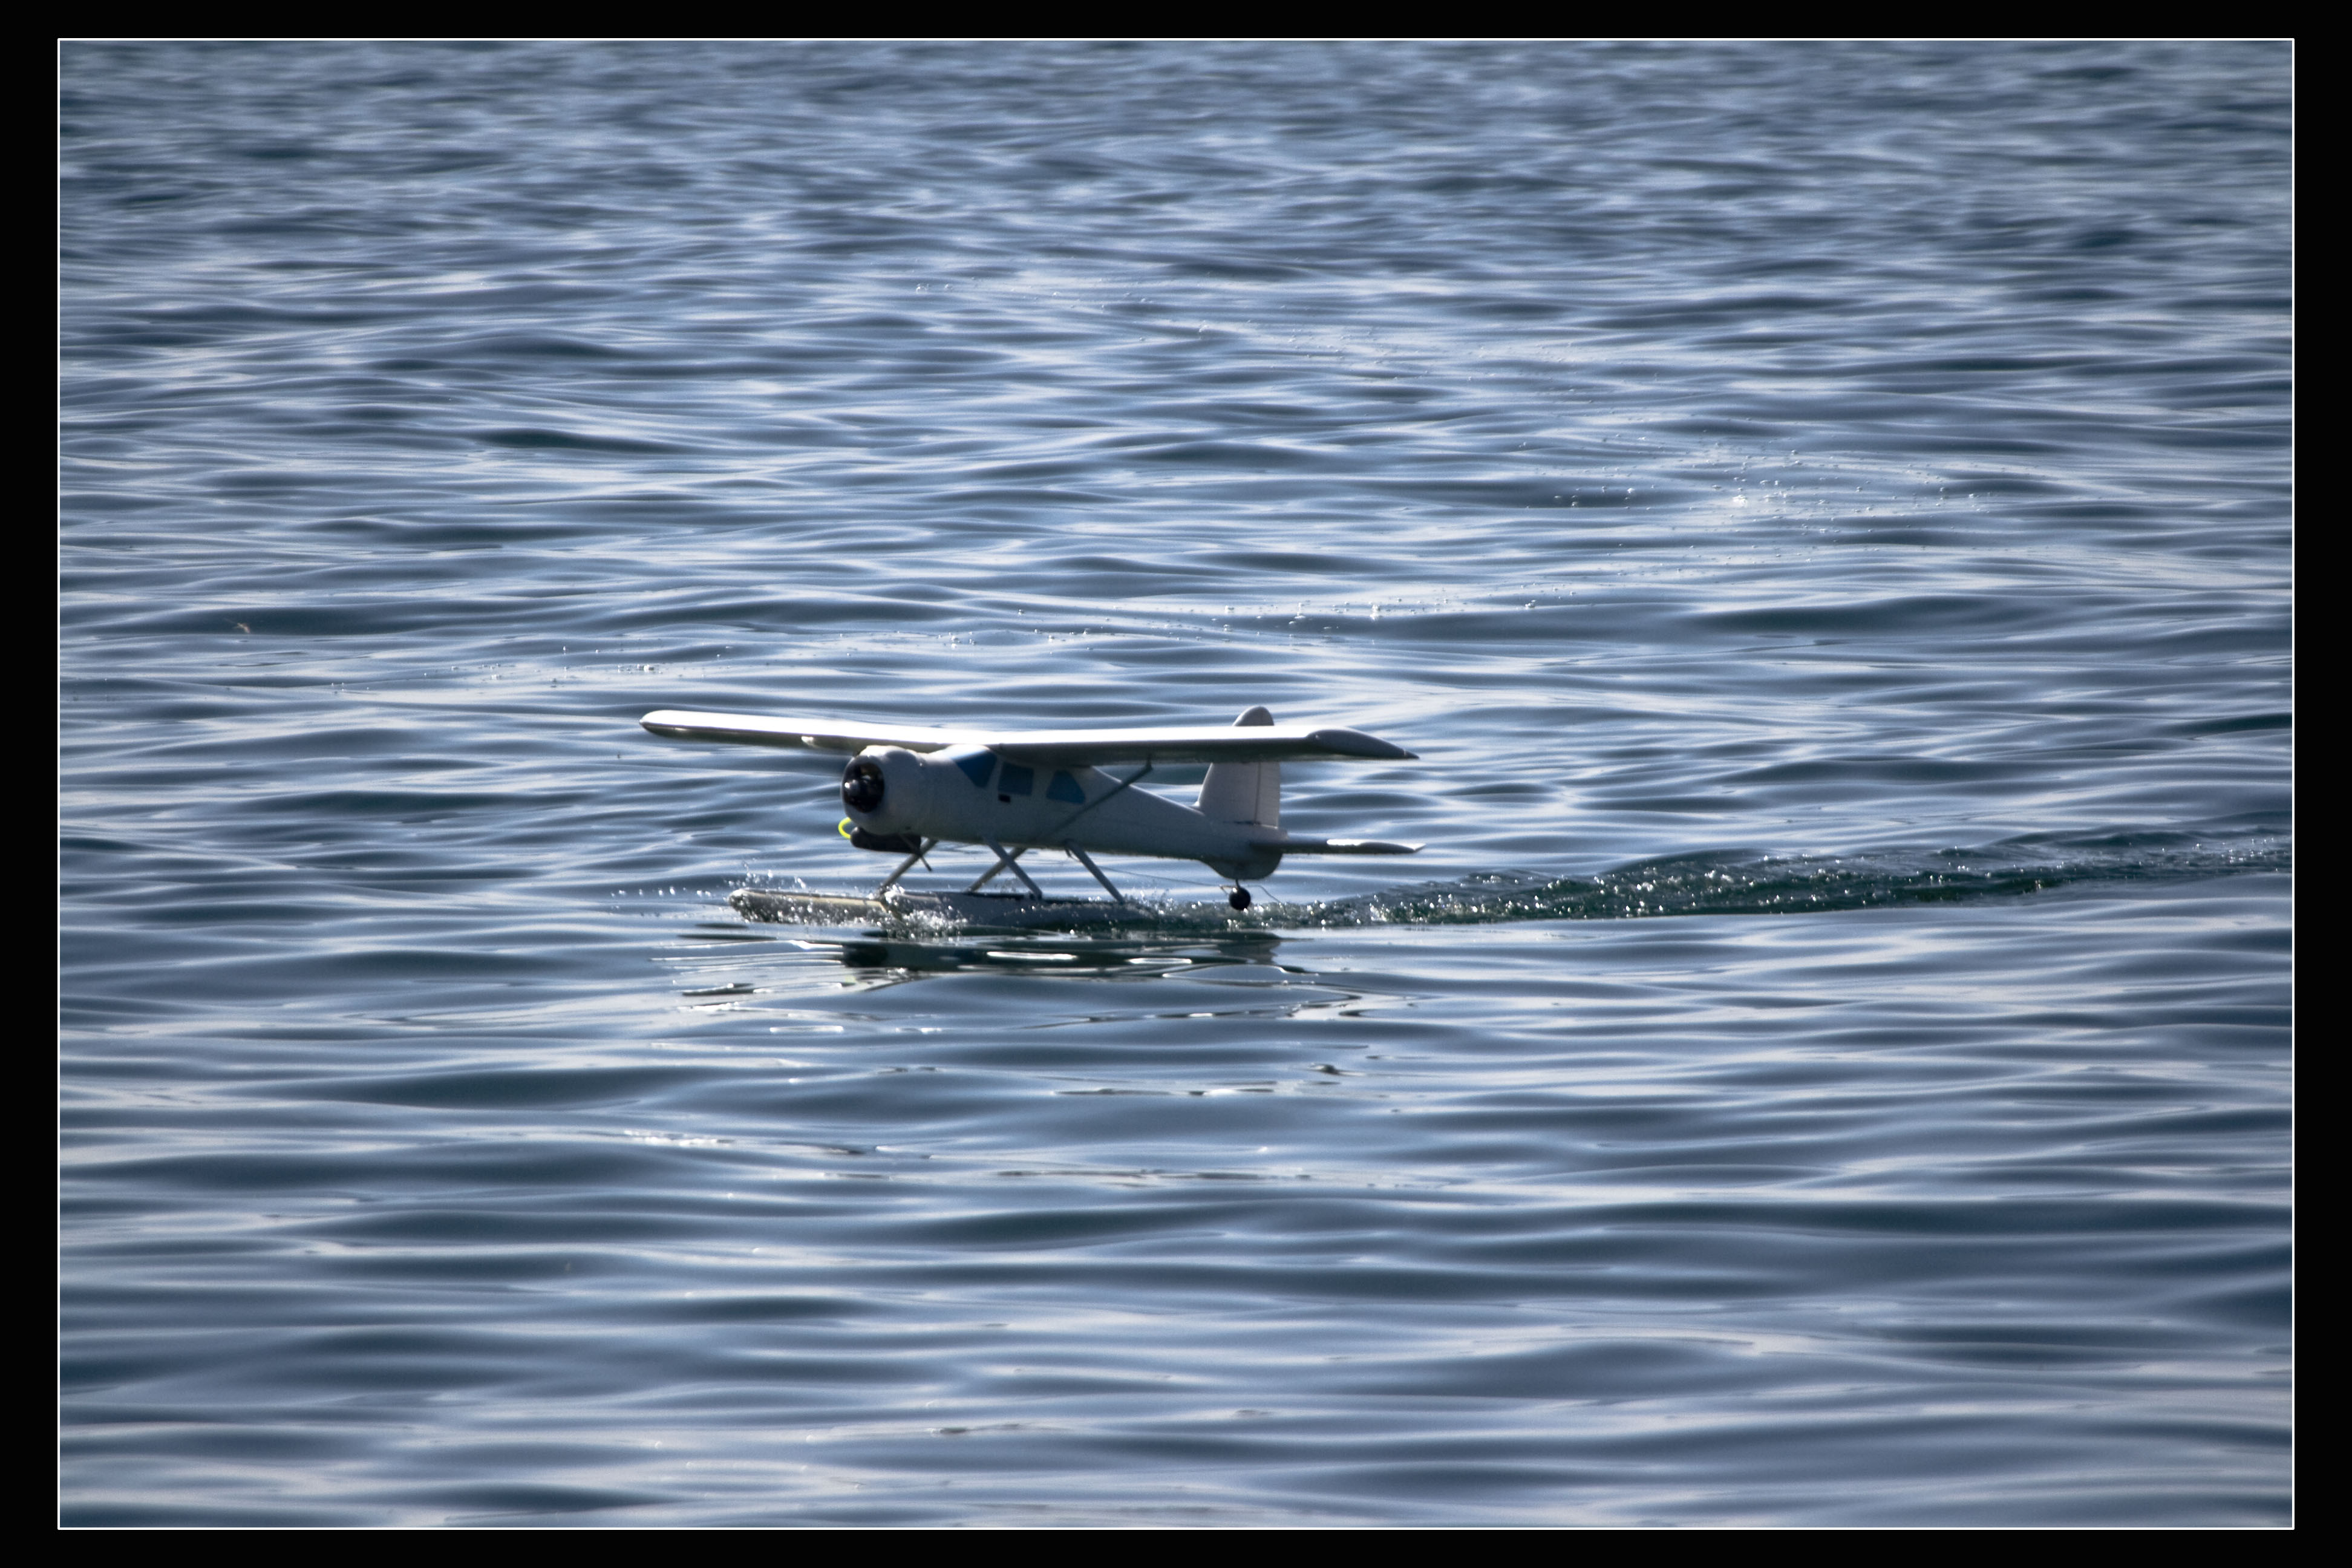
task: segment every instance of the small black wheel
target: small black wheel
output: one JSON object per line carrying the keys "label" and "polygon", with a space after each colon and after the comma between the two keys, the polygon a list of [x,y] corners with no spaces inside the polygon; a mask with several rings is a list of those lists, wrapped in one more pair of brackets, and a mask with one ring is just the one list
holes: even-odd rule
{"label": "small black wheel", "polygon": [[1235,911],[1246,910],[1251,905],[1252,901],[1251,895],[1245,889],[1236,888],[1229,896],[1229,903]]}

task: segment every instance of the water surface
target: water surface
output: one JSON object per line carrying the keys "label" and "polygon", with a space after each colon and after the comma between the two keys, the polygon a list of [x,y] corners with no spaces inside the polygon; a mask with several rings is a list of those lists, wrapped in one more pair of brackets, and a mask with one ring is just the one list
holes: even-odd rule
{"label": "water surface", "polygon": [[[2284,1523],[2290,1516],[2290,56],[2281,46],[341,46],[68,45],[62,60],[62,1509],[82,1523]],[[1294,861],[1236,918],[1201,867],[1113,861],[1147,910],[1109,933],[747,924],[723,900],[744,884],[856,891],[886,868],[836,837],[835,768],[817,759],[658,742],[634,721],[663,705],[1006,726],[1222,721],[1255,703],[1398,740],[1421,762],[1289,768],[1288,826],[1428,843],[1416,861]]]}

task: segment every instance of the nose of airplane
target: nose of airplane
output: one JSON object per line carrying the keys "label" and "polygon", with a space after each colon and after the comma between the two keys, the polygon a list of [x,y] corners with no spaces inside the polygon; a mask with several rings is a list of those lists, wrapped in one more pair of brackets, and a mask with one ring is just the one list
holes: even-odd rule
{"label": "nose of airplane", "polygon": [[841,789],[844,805],[850,812],[860,815],[870,815],[880,807],[886,793],[885,777],[880,764],[873,759],[861,756],[852,761],[845,771]]}

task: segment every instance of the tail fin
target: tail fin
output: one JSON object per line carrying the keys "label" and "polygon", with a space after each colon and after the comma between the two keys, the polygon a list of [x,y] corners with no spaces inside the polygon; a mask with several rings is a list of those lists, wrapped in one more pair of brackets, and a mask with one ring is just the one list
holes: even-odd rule
{"label": "tail fin", "polygon": [[[1277,762],[1219,763],[1210,765],[1198,797],[1197,809],[1211,820],[1248,824],[1267,828],[1278,828],[1280,815],[1281,763]],[[1274,720],[1265,706],[1254,706],[1236,718],[1235,726],[1272,725]]]}

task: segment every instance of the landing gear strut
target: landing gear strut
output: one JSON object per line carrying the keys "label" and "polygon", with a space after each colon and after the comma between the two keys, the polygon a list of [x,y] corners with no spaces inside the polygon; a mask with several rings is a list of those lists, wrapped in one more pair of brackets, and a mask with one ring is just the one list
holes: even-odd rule
{"label": "landing gear strut", "polygon": [[1244,911],[1250,908],[1253,900],[1246,889],[1236,886],[1229,896],[1228,902],[1235,911]]}

